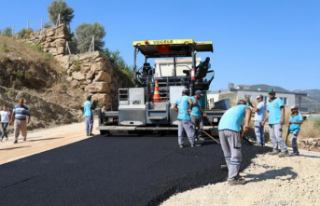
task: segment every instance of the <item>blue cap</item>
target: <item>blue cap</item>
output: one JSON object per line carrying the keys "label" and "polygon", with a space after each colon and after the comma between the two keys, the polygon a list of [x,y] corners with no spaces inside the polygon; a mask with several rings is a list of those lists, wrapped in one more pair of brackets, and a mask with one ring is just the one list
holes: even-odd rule
{"label": "blue cap", "polygon": [[202,91],[201,90],[198,90],[194,93],[197,95],[199,95],[203,96]]}

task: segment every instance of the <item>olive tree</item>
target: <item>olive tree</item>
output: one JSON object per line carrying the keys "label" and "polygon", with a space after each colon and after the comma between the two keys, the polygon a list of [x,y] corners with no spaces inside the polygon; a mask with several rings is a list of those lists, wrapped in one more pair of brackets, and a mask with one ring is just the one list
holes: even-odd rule
{"label": "olive tree", "polygon": [[60,0],[58,1],[53,1],[49,7],[48,8],[49,18],[51,23],[56,24],[59,14],[60,14],[60,23],[64,23],[68,26],[74,17],[74,12],[73,8],[69,7],[64,1]]}
{"label": "olive tree", "polygon": [[95,50],[102,51],[103,51],[104,43],[105,43],[102,39],[104,38],[106,34],[104,26],[96,22],[92,24],[86,23],[84,23],[80,25],[76,28],[76,34],[77,42],[78,46],[77,47],[79,52],[82,53],[87,52],[89,49],[90,45],[92,41],[92,36],[94,36],[94,46]]}

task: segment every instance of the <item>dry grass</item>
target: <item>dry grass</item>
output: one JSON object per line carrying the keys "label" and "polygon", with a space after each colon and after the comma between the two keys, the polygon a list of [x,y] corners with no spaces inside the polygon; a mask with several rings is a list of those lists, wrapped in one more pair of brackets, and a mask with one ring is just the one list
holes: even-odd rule
{"label": "dry grass", "polygon": [[39,45],[36,45],[32,46],[28,44],[22,42],[12,37],[1,37],[0,35],[0,57],[1,59],[5,57],[14,58],[19,57],[28,62],[32,62],[43,63],[47,64],[52,68],[60,68],[59,64],[57,62],[52,56],[51,54],[46,53],[42,51]]}

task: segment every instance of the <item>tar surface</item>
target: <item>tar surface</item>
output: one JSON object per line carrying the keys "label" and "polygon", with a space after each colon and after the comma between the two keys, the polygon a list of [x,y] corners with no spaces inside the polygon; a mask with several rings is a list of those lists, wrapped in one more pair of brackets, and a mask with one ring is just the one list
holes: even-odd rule
{"label": "tar surface", "polygon": [[[215,144],[211,141],[205,141],[203,146],[198,148],[192,148],[188,146],[182,149],[178,148],[177,138],[172,137],[109,137],[97,136],[92,138],[56,149],[6,164],[0,166],[0,205],[17,206],[21,205],[40,206],[77,205],[75,206],[89,205],[96,206],[100,205],[113,206],[145,206],[158,205],[173,194],[219,181],[225,181],[228,172],[220,170],[220,165],[225,163],[220,145]],[[258,153],[264,152],[268,149],[251,146],[243,142],[242,148],[243,154],[243,168],[249,165],[251,160]]]}

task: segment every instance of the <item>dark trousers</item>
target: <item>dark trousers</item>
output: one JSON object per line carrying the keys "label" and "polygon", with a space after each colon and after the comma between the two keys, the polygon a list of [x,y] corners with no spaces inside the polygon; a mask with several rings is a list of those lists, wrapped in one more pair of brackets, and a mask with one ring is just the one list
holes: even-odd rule
{"label": "dark trousers", "polygon": [[8,138],[7,132],[6,131],[8,124],[8,123],[3,122],[1,123],[2,127],[2,130],[1,139],[5,138],[4,137]]}

